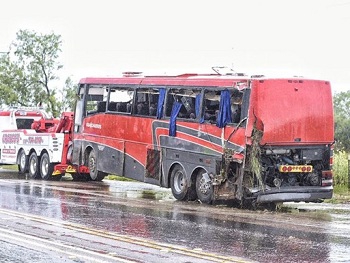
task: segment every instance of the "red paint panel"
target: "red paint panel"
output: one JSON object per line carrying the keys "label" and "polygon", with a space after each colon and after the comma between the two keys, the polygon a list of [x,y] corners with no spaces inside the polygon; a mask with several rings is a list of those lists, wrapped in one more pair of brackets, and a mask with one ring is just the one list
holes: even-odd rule
{"label": "red paint panel", "polygon": [[255,115],[262,124],[264,133],[261,144],[315,144],[332,143],[334,139],[334,131],[333,110],[331,88],[329,82],[312,80],[298,80],[277,79],[273,80],[266,80],[254,81],[252,89],[250,120],[250,127]]}
{"label": "red paint panel", "polygon": [[[146,164],[147,149],[153,148],[153,145],[160,145],[159,140],[160,136],[169,136],[169,124],[168,120],[160,121],[153,118],[138,117],[126,115],[114,114],[100,114],[85,118],[83,123],[84,131],[84,140],[97,142],[104,145],[108,145],[130,155],[144,165]],[[178,129],[176,137],[187,141],[196,144],[209,148],[219,153],[223,152],[221,141],[222,129],[219,128],[212,124],[201,124],[193,122],[186,122],[178,121],[177,124]],[[234,127],[227,126],[224,131],[224,143],[231,134],[230,141],[243,147],[245,142],[244,133],[244,129],[241,128],[231,136]],[[155,136],[153,136],[153,130],[152,123],[155,122],[164,123],[163,127],[159,127],[155,129]],[[210,138],[202,134],[208,134],[217,138],[216,142],[220,142],[219,144],[212,142]],[[75,134],[75,140],[82,136]],[[203,138],[198,137],[201,132]],[[186,131],[181,133],[180,129]]]}

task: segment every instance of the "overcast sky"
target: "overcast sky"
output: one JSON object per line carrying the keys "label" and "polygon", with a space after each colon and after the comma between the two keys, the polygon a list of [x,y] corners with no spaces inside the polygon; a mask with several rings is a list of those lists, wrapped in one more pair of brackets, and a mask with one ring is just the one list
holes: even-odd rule
{"label": "overcast sky", "polygon": [[142,71],[148,74],[211,72],[211,66],[228,66],[239,72],[277,76],[301,76],[326,80],[330,80],[334,91],[345,91],[350,89],[350,0],[188,0],[169,1],[165,0],[87,0],[83,1],[71,0],[52,1],[48,0],[2,0],[1,7],[0,52],[6,52],[20,29],[32,30],[38,33],[53,33],[61,35],[63,41],[61,61],[64,66],[61,76],[62,80],[71,75],[77,82],[81,77],[94,76],[119,75],[123,71]]}

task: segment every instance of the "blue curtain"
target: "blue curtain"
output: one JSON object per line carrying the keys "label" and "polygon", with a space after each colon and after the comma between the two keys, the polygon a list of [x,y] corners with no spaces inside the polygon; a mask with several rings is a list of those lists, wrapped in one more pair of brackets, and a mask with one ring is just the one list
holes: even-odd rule
{"label": "blue curtain", "polygon": [[176,135],[176,119],[179,112],[181,108],[182,104],[179,102],[175,102],[172,108],[170,119],[169,126],[169,136],[171,136],[175,137]]}
{"label": "blue curtain", "polygon": [[[197,94],[199,95],[196,95],[195,102],[195,110],[196,118],[198,118],[200,114],[200,108],[201,96],[202,98],[201,94]],[[204,123],[204,118],[203,115],[200,119],[199,123],[200,121],[200,123]]]}
{"label": "blue curtain", "polygon": [[161,119],[163,116],[163,106],[165,98],[166,93],[166,89],[164,88],[160,88],[159,91],[159,95],[157,109],[157,119]]}
{"label": "blue curtain", "polygon": [[232,122],[231,104],[230,99],[230,92],[227,90],[223,90],[222,92],[221,90],[220,103],[220,107],[216,125],[217,127],[222,128],[226,126],[227,124]]}

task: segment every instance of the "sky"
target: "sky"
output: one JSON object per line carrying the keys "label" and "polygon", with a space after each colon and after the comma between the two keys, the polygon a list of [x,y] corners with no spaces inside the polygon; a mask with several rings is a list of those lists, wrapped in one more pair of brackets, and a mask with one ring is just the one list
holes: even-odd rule
{"label": "sky", "polygon": [[7,52],[18,31],[26,29],[42,34],[54,33],[61,35],[63,43],[60,61],[64,66],[59,75],[63,81],[69,76],[77,83],[81,77],[118,76],[125,71],[142,71],[145,75],[162,74],[200,73],[212,73],[212,66],[225,66],[249,75],[260,74],[273,77],[300,76],[331,81],[333,92],[350,91],[350,0],[187,0],[84,0],[62,0],[58,1],[42,0],[1,0],[0,31],[0,52]]}

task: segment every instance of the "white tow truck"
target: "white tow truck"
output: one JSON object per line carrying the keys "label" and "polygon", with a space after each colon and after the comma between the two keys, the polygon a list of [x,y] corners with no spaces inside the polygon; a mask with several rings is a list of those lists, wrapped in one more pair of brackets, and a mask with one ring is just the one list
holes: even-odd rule
{"label": "white tow truck", "polygon": [[[49,179],[58,180],[67,172],[75,174],[78,172],[69,164],[69,150],[72,140],[71,136],[72,132],[73,112],[63,112],[60,119],[53,118],[46,113],[42,108],[20,108],[12,107],[0,111],[0,165],[18,164],[19,173],[28,173],[30,178],[49,180]],[[80,173],[89,172],[82,167]]]}

